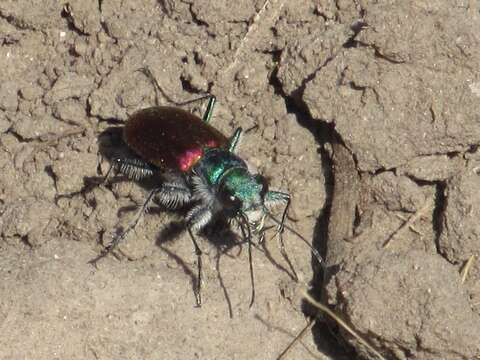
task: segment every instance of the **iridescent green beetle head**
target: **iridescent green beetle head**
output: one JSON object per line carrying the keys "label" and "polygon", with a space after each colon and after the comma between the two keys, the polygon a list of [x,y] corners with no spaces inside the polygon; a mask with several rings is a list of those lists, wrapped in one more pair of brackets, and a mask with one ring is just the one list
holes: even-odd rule
{"label": "iridescent green beetle head", "polygon": [[257,174],[253,175],[245,168],[241,167],[236,167],[229,170],[222,178],[219,188],[219,199],[225,211],[229,212],[234,215],[240,212],[246,215],[250,221],[256,221],[254,213],[258,212],[262,213],[265,203],[265,195],[268,191],[268,186],[266,181],[262,176]]}

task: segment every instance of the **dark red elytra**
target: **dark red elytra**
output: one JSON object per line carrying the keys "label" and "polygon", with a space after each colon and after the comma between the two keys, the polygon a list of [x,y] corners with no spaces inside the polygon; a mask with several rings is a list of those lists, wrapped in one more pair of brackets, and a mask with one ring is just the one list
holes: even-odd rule
{"label": "dark red elytra", "polygon": [[229,141],[224,135],[195,115],[179,108],[158,106],[141,110],[133,114],[126,123],[123,134],[124,140],[129,147],[140,157],[150,163],[162,169],[169,169],[187,172],[203,155],[204,148],[226,147]]}

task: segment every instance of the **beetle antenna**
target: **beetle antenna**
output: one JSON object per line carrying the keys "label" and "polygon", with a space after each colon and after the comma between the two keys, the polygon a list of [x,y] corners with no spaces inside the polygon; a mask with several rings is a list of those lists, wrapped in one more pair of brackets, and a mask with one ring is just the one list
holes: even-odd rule
{"label": "beetle antenna", "polygon": [[309,248],[311,252],[318,262],[322,267],[325,270],[326,265],[324,260],[317,250],[311,245],[309,241],[298,232],[289,226],[285,224],[284,225],[284,221],[280,221],[273,216],[268,209],[264,208],[264,211],[266,215],[282,228],[281,232],[283,228],[288,230],[295,235],[306,244]]}
{"label": "beetle antenna", "polygon": [[[247,240],[248,244],[249,265],[250,271],[251,288],[252,288],[251,296],[251,300],[249,306],[251,308],[254,302],[255,296],[254,274],[253,270],[252,251],[252,246],[251,231],[247,216],[243,212],[239,212],[239,219],[238,223],[239,223],[243,238]],[[246,226],[246,231],[245,229]]]}

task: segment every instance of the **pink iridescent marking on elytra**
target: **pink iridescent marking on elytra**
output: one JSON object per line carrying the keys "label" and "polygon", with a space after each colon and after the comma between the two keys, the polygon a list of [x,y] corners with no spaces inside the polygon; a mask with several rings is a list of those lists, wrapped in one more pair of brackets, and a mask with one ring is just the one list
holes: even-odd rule
{"label": "pink iridescent marking on elytra", "polygon": [[219,147],[218,146],[218,145],[216,141],[212,139],[213,140],[209,140],[206,144],[206,147],[211,148]]}
{"label": "pink iridescent marking on elytra", "polygon": [[184,172],[188,171],[198,160],[200,160],[203,155],[203,151],[200,147],[195,149],[190,149],[186,151],[182,155],[178,157],[180,170]]}

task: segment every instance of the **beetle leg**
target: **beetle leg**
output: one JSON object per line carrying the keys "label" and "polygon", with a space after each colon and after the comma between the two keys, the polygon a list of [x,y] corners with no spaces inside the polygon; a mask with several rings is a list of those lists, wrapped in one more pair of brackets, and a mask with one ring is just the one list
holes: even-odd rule
{"label": "beetle leg", "polygon": [[298,280],[298,277],[292,264],[289,258],[286,250],[284,241],[283,236],[284,226],[288,211],[291,201],[290,196],[288,193],[277,191],[268,191],[265,196],[264,203],[266,207],[272,207],[281,203],[285,203],[281,218],[276,230],[276,235],[282,257],[284,258],[293,274],[294,278]]}
{"label": "beetle leg", "polygon": [[290,194],[276,191],[268,191],[266,195],[266,206],[268,206],[269,202],[273,205],[277,204],[281,202],[285,202],[286,203],[281,217],[280,222],[277,227],[276,234],[277,232],[278,239],[280,246],[280,250],[284,258],[288,260],[288,257],[283,239],[284,225],[291,200],[290,199]]}
{"label": "beetle leg", "polygon": [[209,100],[204,114],[202,118],[202,121],[206,123],[208,123],[210,120],[212,116],[214,107],[216,101],[216,97],[212,95],[209,95]]}
{"label": "beetle leg", "polygon": [[130,179],[137,181],[144,178],[151,177],[155,172],[154,167],[148,163],[138,158],[125,158],[117,157],[112,160],[112,166],[106,175],[107,177],[109,173],[112,168],[128,177]]}
{"label": "beetle leg", "polygon": [[213,112],[213,108],[216,101],[215,96],[208,94],[195,99],[182,102],[176,101],[167,94],[162,88],[153,74],[149,67],[143,67],[136,70],[143,73],[153,84],[155,89],[155,101],[157,106],[159,106],[158,95],[159,91],[169,102],[173,103],[178,106],[185,105],[208,98],[209,100],[206,110],[202,118],[204,122],[209,122]]}
{"label": "beetle leg", "polygon": [[194,245],[195,253],[197,256],[197,265],[198,271],[197,278],[196,291],[195,291],[197,306],[201,306],[201,285],[202,263],[202,257],[201,259],[202,252],[197,243],[193,232],[198,232],[209,223],[212,217],[211,211],[206,205],[199,204],[192,208],[188,213],[186,217],[187,227],[188,232],[192,241]]}
{"label": "beetle leg", "polygon": [[151,81],[154,86],[155,92],[155,102],[158,107],[160,103],[158,99],[159,98],[158,94],[159,92],[169,101],[175,103],[175,102],[162,88],[155,77],[154,76],[151,71],[149,67],[143,67],[136,70],[137,71],[141,72]]}
{"label": "beetle leg", "polygon": [[118,245],[128,234],[131,231],[135,228],[141,218],[147,210],[150,203],[156,193],[160,189],[156,188],[156,189],[151,190],[144,203],[137,213],[134,220],[127,228],[123,233],[118,236],[115,236],[113,240],[109,243],[97,257],[88,262],[95,266],[98,261],[106,256],[114,250]]}
{"label": "beetle leg", "polygon": [[286,204],[288,205],[290,201],[290,196],[288,193],[277,191],[268,191],[265,195],[264,201],[264,205],[268,208],[271,208],[276,206],[277,205],[282,204]]}
{"label": "beetle leg", "polygon": [[207,206],[203,204],[198,204],[189,211],[186,216],[186,221],[188,225],[194,232],[198,232],[204,228],[212,219],[212,213],[211,209]]}
{"label": "beetle leg", "polygon": [[115,169],[115,173],[116,172],[115,168],[114,163],[111,163],[107,172],[103,178],[102,184],[103,183],[104,185],[107,181],[109,177],[113,170],[114,171]]}
{"label": "beetle leg", "polygon": [[236,130],[232,136],[229,140],[229,143],[228,148],[229,152],[235,152],[236,146],[238,145],[243,129],[240,127],[236,129]]}
{"label": "beetle leg", "polygon": [[[265,195],[264,201],[264,205],[268,208],[270,208],[283,203],[285,207],[283,211],[281,219],[277,227],[277,234],[282,234],[284,229],[284,225],[286,218],[289,206],[290,206],[290,196],[288,193],[277,191],[268,191]],[[283,251],[285,251],[284,249],[283,240],[281,240]]]}
{"label": "beetle leg", "polygon": [[189,188],[185,184],[173,183],[164,183],[158,191],[157,193],[156,200],[162,205],[169,209],[174,210],[179,208],[185,205],[191,201],[192,194]]}

